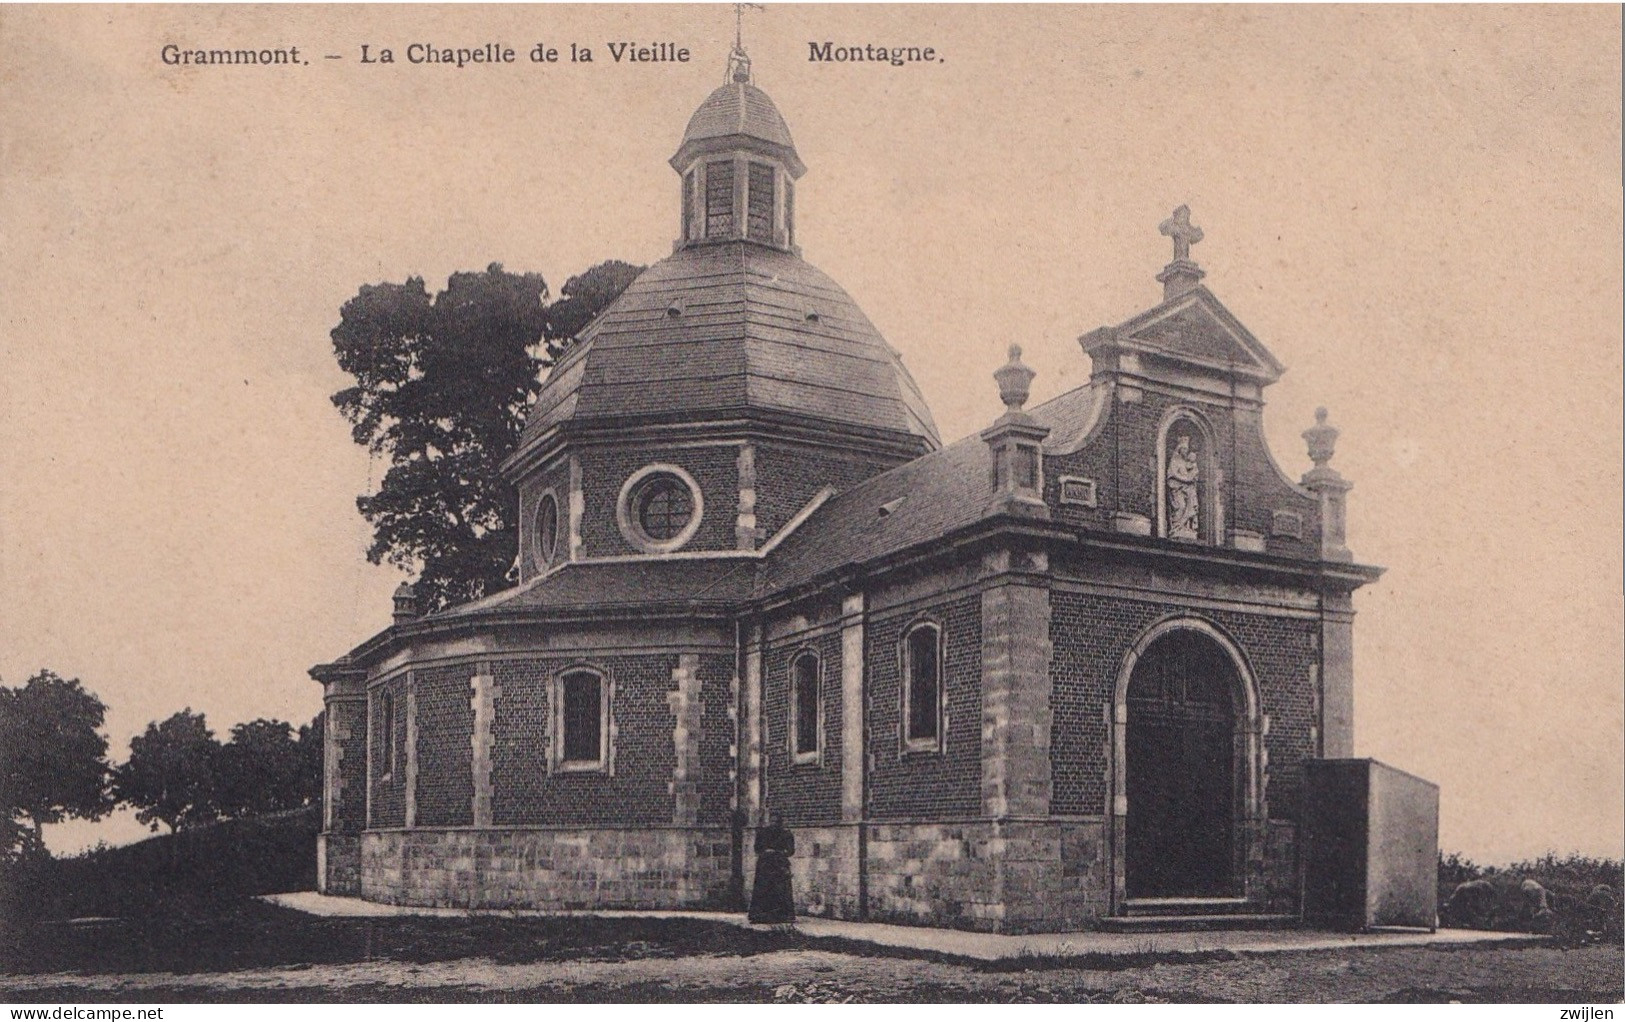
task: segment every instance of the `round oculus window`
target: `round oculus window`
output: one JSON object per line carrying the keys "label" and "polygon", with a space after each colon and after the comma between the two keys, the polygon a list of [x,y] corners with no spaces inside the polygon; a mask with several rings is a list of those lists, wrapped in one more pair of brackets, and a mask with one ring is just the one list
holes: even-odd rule
{"label": "round oculus window", "polygon": [[633,504],[637,523],[645,536],[657,542],[668,542],[680,535],[693,517],[692,493],[683,481],[671,474],[657,473],[648,477],[639,487],[634,497]]}
{"label": "round oculus window", "polygon": [[696,483],[688,473],[674,465],[658,464],[647,466],[632,475],[623,486],[617,508],[617,517],[623,533],[630,544],[646,553],[667,553],[679,549],[695,535],[703,515],[703,498]]}
{"label": "round oculus window", "polygon": [[539,566],[543,568],[549,567],[554,561],[557,549],[559,530],[559,508],[555,496],[550,492],[543,495],[536,508],[534,515],[534,539],[536,558]]}

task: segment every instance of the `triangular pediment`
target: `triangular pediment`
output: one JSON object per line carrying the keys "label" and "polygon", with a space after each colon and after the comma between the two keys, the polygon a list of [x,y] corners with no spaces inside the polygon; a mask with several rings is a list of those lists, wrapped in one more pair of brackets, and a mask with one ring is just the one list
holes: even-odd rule
{"label": "triangular pediment", "polygon": [[1134,317],[1118,326],[1099,330],[1083,338],[1085,350],[1092,355],[1108,347],[1228,375],[1239,375],[1266,385],[1277,380],[1285,368],[1243,324],[1206,288],[1198,286]]}

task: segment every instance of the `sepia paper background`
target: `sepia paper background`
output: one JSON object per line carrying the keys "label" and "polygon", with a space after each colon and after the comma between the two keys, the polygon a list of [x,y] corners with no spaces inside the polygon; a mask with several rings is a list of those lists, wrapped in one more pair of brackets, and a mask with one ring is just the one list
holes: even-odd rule
{"label": "sepia paper background", "polygon": [[[1321,404],[1343,433],[1333,465],[1352,481],[1348,534],[1357,559],[1390,569],[1356,598],[1356,749],[1443,785],[1442,845],[1492,863],[1551,850],[1622,853],[1620,10],[1616,7],[770,6],[745,18],[757,81],[781,107],[809,169],[798,190],[798,237],[807,259],[841,281],[907,362],[948,441],[985,426],[1001,410],[990,374],[1014,341],[1037,372],[1035,402],[1088,381],[1076,336],[1154,305],[1170,250],[1156,226],[1179,203],[1191,204],[1208,285],[1290,369],[1268,395],[1266,426],[1278,462],[1294,478],[1309,467],[1300,434]],[[365,564],[368,529],[353,504],[379,477],[328,398],[344,385],[327,334],[360,284],[503,266],[543,273],[552,286],[606,257],[648,264],[671,252],[679,194],[668,159],[692,110],[722,79],[734,14],[716,7],[4,7],[0,21],[0,678],[16,686],[42,666],[81,679],[107,703],[114,757],[145,724],[189,705],[220,733],[259,715],[305,722],[320,708],[319,687],[304,674],[386,626],[397,572]],[[504,67],[360,67],[359,46],[511,44],[521,61]],[[189,47],[300,47],[310,66],[174,68],[158,60],[167,42]],[[905,66],[809,63],[808,42],[934,46],[943,62]],[[690,64],[613,65],[603,44],[620,39],[688,46]],[[532,66],[523,54],[537,42],[592,45],[595,64]],[[58,849],[139,833],[128,818],[53,832]]]}

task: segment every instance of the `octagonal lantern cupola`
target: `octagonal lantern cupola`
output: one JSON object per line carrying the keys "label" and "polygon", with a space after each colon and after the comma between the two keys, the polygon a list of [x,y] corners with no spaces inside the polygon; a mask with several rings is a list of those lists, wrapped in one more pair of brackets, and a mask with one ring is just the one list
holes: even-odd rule
{"label": "octagonal lantern cupola", "polygon": [[768,95],[753,84],[750,59],[737,45],[730,55],[726,82],[710,94],[690,118],[680,146],[669,162],[680,176],[682,192],[680,231],[676,249],[704,244],[743,240],[794,252],[794,182],[805,172],[784,119]]}

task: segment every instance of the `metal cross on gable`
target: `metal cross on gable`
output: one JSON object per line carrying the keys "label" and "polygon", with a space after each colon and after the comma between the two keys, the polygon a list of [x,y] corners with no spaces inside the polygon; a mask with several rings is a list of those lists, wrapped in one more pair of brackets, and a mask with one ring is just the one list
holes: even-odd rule
{"label": "metal cross on gable", "polygon": [[1190,246],[1201,241],[1203,237],[1203,230],[1190,222],[1190,210],[1188,205],[1180,205],[1171,216],[1159,225],[1159,234],[1173,238],[1175,261],[1188,261],[1190,256]]}

